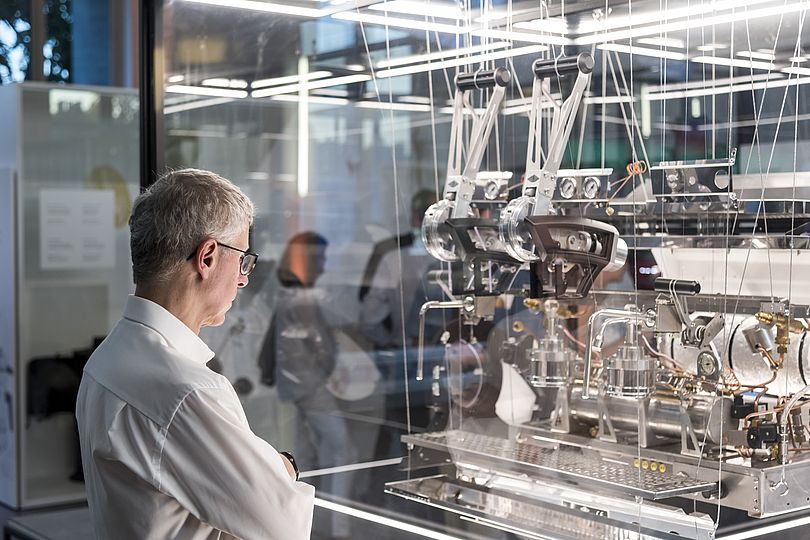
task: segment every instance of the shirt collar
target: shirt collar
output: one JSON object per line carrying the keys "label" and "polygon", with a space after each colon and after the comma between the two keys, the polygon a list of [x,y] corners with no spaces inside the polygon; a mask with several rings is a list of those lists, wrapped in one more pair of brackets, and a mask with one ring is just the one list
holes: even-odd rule
{"label": "shirt collar", "polygon": [[154,330],[164,337],[170,346],[184,356],[194,361],[205,364],[216,355],[199,337],[181,321],[163,307],[156,303],[144,298],[130,295],[125,305],[123,317],[127,319],[144,325]]}

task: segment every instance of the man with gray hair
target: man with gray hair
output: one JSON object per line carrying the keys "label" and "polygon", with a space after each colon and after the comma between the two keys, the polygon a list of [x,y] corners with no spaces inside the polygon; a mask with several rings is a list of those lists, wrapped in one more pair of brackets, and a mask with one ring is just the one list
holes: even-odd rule
{"label": "man with gray hair", "polygon": [[228,380],[205,366],[215,354],[197,337],[201,327],[221,325],[239,289],[245,286],[258,257],[247,246],[255,207],[233,183],[211,172],[189,169],[167,173],[136,199],[130,219],[132,256],[135,293],[128,299],[122,318],[90,358],[84,370],[76,409],[90,510],[98,539],[213,539],[234,538],[292,540],[310,538],[315,489],[298,481],[293,456],[281,454],[251,431],[238,398]]}

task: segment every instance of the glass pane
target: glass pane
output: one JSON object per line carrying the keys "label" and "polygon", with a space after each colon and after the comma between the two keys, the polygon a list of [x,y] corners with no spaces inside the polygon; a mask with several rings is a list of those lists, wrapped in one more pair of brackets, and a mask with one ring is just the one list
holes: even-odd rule
{"label": "glass pane", "polygon": [[[505,538],[517,529],[560,538],[709,537],[738,521],[755,530],[769,516],[809,506],[810,500],[758,495],[752,484],[780,471],[780,455],[804,472],[805,433],[797,428],[794,450],[774,434],[788,398],[801,399],[804,322],[791,323],[810,302],[798,284],[797,249],[803,251],[810,185],[803,150],[807,137],[801,47],[805,32],[798,7],[750,12],[706,2],[611,2],[608,9],[390,2],[365,5],[297,2],[218,6],[175,0],[164,7],[166,165],[212,169],[237,182],[258,205],[251,245],[262,257],[223,326],[202,332],[243,401],[252,429],[280,449],[292,449],[322,497],[451,528],[454,534]],[[315,522],[318,535],[337,537],[360,534],[338,514]],[[803,472],[787,483],[798,490]]]}
{"label": "glass pane", "polygon": [[20,225],[19,336],[25,427],[21,456],[23,475],[23,504],[29,505],[81,500],[84,494],[75,419],[75,398],[85,361],[119,318],[127,295],[132,291],[128,220],[132,202],[139,192],[138,143],[138,98],[135,92],[23,86],[21,91],[21,164],[18,183]]}

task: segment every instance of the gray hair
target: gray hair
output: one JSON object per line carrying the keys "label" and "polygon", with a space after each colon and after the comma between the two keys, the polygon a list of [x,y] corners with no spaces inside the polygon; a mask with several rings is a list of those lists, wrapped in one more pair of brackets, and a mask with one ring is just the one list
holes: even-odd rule
{"label": "gray hair", "polygon": [[234,241],[247,226],[252,225],[255,212],[254,205],[238,187],[228,180],[212,172],[195,169],[183,169],[165,174],[146,190],[135,200],[129,222],[131,234],[130,244],[133,269],[133,279],[135,283],[164,283],[170,280],[202,241],[209,238],[228,243]]}

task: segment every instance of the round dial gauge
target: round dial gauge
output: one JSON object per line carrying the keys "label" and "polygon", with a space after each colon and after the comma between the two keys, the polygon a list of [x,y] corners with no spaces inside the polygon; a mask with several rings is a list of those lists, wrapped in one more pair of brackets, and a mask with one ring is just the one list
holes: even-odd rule
{"label": "round dial gauge", "polygon": [[564,199],[571,199],[575,195],[577,186],[576,179],[572,177],[564,177],[560,182],[559,188],[559,192],[560,196]]}
{"label": "round dial gauge", "polygon": [[596,177],[591,176],[585,178],[583,182],[583,193],[585,197],[589,199],[593,199],[599,194],[600,186],[600,180]]}
{"label": "round dial gauge", "polygon": [[713,355],[709,353],[703,352],[698,357],[698,361],[701,373],[706,376],[713,376],[717,368],[716,365],[716,361]]}

